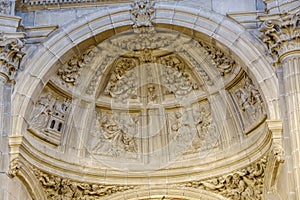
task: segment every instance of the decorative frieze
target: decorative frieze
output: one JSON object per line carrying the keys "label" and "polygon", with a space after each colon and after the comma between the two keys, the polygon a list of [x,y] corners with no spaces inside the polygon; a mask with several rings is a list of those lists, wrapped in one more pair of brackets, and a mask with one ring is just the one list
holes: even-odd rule
{"label": "decorative frieze", "polygon": [[155,13],[154,6],[154,1],[150,0],[134,0],[134,3],[130,6],[132,6],[131,12],[131,16],[133,21],[133,28],[148,27],[152,27],[152,21],[154,17],[154,11]]}
{"label": "decorative frieze", "polygon": [[244,76],[242,80],[232,89],[231,88],[232,95],[239,109],[243,122],[243,128],[245,133],[249,132],[260,123],[264,118],[265,120],[266,115],[263,104],[263,100],[261,95],[257,87],[252,81],[249,76],[248,77],[245,73]]}
{"label": "decorative frieze", "polygon": [[10,38],[3,36],[0,33],[0,74],[4,75],[8,80],[14,82],[15,80],[16,75],[19,70],[20,63],[22,59],[25,54],[22,50],[24,46],[24,41],[18,38]]}
{"label": "decorative frieze", "polygon": [[212,62],[214,66],[219,72],[221,76],[225,76],[233,71],[236,66],[236,62],[230,57],[226,55],[225,54],[225,53],[218,49],[212,46],[206,44],[202,42],[199,42],[200,46],[204,48],[211,59]]}
{"label": "decorative frieze", "polygon": [[183,184],[185,187],[189,187],[201,189],[219,194],[223,196],[233,200],[248,199],[255,200],[259,200],[263,199],[263,188],[266,165],[267,165],[267,157],[263,157],[263,158],[247,167],[242,169],[223,176],[211,178],[212,179],[197,181],[191,181],[187,183]]}
{"label": "decorative frieze", "polygon": [[266,44],[275,61],[275,62],[280,61],[281,57],[292,51],[300,50],[300,21],[299,19],[300,13],[292,15],[285,13],[280,16],[280,19],[272,20],[268,20],[264,22],[260,30],[263,34],[261,37],[262,41]]}
{"label": "decorative frieze", "polygon": [[82,69],[89,63],[91,62],[95,55],[95,48],[94,46],[90,46],[80,57],[74,57],[67,62],[63,67],[58,70],[57,75],[60,77],[61,81],[62,84],[68,86],[66,87],[73,86],[78,86],[80,82],[80,78]]}
{"label": "decorative frieze", "polygon": [[100,199],[106,196],[116,193],[134,189],[136,188],[136,186],[130,185],[109,185],[93,183],[89,183],[76,181],[44,172],[36,168],[33,169],[35,175],[39,182],[39,184],[43,189],[46,195],[46,199],[62,199],[66,200],[79,199]]}

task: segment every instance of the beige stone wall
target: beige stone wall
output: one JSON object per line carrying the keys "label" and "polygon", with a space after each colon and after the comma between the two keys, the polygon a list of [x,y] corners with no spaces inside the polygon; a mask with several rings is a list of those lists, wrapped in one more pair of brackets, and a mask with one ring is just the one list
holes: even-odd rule
{"label": "beige stone wall", "polygon": [[[297,44],[285,54],[285,46],[275,40],[276,46],[272,46],[278,29],[273,29],[272,22],[277,26],[280,20],[283,29],[290,15],[299,12],[298,1],[219,1],[158,1],[145,7],[141,4],[124,1],[84,3],[72,2],[59,4],[53,3],[40,4],[32,0],[25,4],[2,4],[8,11],[0,10],[0,25],[6,33],[0,35],[0,75],[3,80],[0,87],[0,117],[1,149],[1,199],[48,199],[52,197],[106,199],[155,199],[159,198],[206,199],[295,199],[299,198],[298,124],[298,93],[297,82],[298,50],[297,33],[294,38]],[[299,22],[297,17],[292,17],[294,34],[298,31]],[[284,15],[275,15],[283,9],[288,12]],[[161,128],[158,135],[150,134]],[[16,16],[12,11],[16,6]],[[11,104],[12,110],[5,108]],[[186,136],[193,133],[192,139]]]}

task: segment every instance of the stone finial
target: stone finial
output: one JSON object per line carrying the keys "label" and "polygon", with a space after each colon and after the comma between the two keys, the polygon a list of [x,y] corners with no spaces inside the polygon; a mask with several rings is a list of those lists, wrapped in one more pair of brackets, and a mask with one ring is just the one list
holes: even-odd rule
{"label": "stone finial", "polygon": [[146,27],[152,27],[152,21],[154,17],[154,2],[150,0],[134,0],[134,3],[130,6],[132,6],[131,13],[132,18],[134,25],[133,23],[133,28]]}
{"label": "stone finial", "polygon": [[20,63],[22,59],[25,54],[22,50],[25,44],[23,40],[18,38],[12,38],[4,37],[0,34],[0,75],[4,76],[8,81],[10,81],[14,82],[14,80],[19,69]]}
{"label": "stone finial", "polygon": [[264,22],[260,30],[263,34],[260,39],[267,45],[270,52],[274,58],[275,62],[280,62],[281,57],[289,52],[300,48],[300,21],[299,19],[300,13],[292,15],[287,14],[289,13],[285,13],[280,16],[280,19],[274,20],[268,20]]}

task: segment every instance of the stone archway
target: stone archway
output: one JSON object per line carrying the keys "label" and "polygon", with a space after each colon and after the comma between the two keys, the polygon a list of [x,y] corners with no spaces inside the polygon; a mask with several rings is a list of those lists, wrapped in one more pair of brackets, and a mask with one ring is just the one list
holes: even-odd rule
{"label": "stone archway", "polygon": [[[114,35],[126,34],[127,29],[134,39],[146,33],[147,27],[138,33],[131,31],[132,22],[128,6],[99,12],[88,16],[80,21],[62,27],[38,48],[32,56],[23,62],[26,69],[21,76],[19,82],[24,84],[17,85],[14,94],[14,101],[23,107],[14,107],[14,134],[25,136],[21,146],[23,157],[30,164],[41,162],[41,172],[37,173],[37,178],[45,181],[40,183],[47,196],[50,189],[54,193],[59,192],[48,185],[50,179],[57,176],[59,180],[69,177],[69,181],[60,182],[58,186],[68,188],[75,187],[83,194],[82,184],[87,182],[86,189],[90,195],[95,195],[94,189],[116,191],[125,191],[121,189],[124,185],[146,184],[149,180],[155,182],[162,183],[165,178],[180,177],[173,179],[170,183],[174,184],[178,182],[184,184],[190,175],[196,180],[204,180],[212,184],[211,174],[213,170],[216,177],[227,173],[230,180],[234,177],[243,180],[243,173],[240,169],[259,161],[267,152],[270,146],[270,137],[268,127],[264,122],[266,114],[269,120],[278,118],[277,103],[277,83],[274,72],[261,54],[260,44],[242,28],[231,21],[216,14],[202,10],[190,10],[186,12],[184,7],[171,6],[165,7],[156,7],[155,16],[152,22],[157,31],[161,28],[185,35],[178,39],[190,46],[192,42],[184,38],[196,41],[198,46],[185,50],[169,52],[161,46],[158,51],[153,51],[153,56],[143,49],[134,49],[134,56],[128,50],[124,51],[103,66],[108,69],[98,73],[98,68],[109,56],[110,51],[106,54],[101,54],[106,45],[112,44]],[[170,56],[172,62],[165,65],[171,68],[177,68],[173,74],[182,79],[189,77],[186,85],[178,85],[185,88],[183,92],[196,90],[195,84],[203,84],[204,92],[210,95],[216,93],[218,88],[213,91],[209,85],[209,79],[215,80],[222,75],[214,76],[218,70],[212,71],[211,55],[212,51],[219,51],[221,58],[232,59],[240,66],[228,83],[223,85],[224,96],[233,99],[224,101],[232,106],[232,110],[228,113],[233,114],[234,106],[241,110],[240,115],[241,122],[250,116],[255,108],[243,99],[243,95],[251,96],[253,105],[263,102],[265,111],[257,118],[262,118],[259,122],[247,126],[241,125],[235,130],[241,130],[245,135],[244,142],[234,144],[228,149],[221,149],[229,155],[217,155],[218,151],[213,152],[202,164],[190,155],[185,155],[188,159],[177,162],[168,169],[157,170],[148,177],[143,174],[128,170],[124,172],[114,166],[108,169],[91,159],[81,143],[86,139],[92,141],[97,140],[86,133],[87,122],[97,119],[102,132],[108,133],[103,138],[109,138],[108,145],[115,142],[122,151],[141,152],[137,147],[131,145],[131,139],[123,132],[131,127],[116,128],[116,121],[114,117],[108,116],[109,120],[102,122],[106,115],[110,115],[112,111],[107,111],[105,97],[122,96],[121,100],[128,99],[127,92],[124,99],[119,91],[128,91],[123,88],[129,81],[115,84],[113,77],[114,73],[118,75],[118,81],[123,79],[123,72],[119,71],[117,66],[126,67],[126,63],[131,63],[128,69],[135,61],[133,57],[140,63],[157,63],[152,60],[163,60],[157,64],[167,63],[169,58],[161,59]],[[155,81],[146,82],[142,79],[134,79],[141,85],[137,96],[145,99],[144,109],[156,109],[150,102],[155,103],[159,102],[158,111],[166,112],[169,108],[169,114],[174,116],[169,121],[176,121],[177,113],[172,111],[181,107],[174,101],[167,105],[167,109],[159,109],[162,104],[162,100],[155,97],[159,96],[164,100],[167,92],[166,84],[161,87],[164,75],[157,73],[161,78]],[[196,100],[191,104],[199,104],[199,115],[202,107],[205,113],[206,102],[217,102],[221,99],[221,95],[214,99],[196,92]],[[262,183],[260,168],[256,169],[252,165],[251,172],[246,170],[248,175],[259,178],[259,188]],[[211,124],[211,119],[197,121],[194,128],[203,130],[208,127],[200,125]],[[140,118],[141,124],[159,114],[155,113]],[[154,144],[151,148],[148,141],[140,141],[140,149],[145,147],[155,149]],[[126,109],[126,113],[135,114],[139,108]],[[180,71],[176,65],[188,66],[184,72]],[[77,91],[79,72],[84,86],[80,85]],[[210,109],[222,108],[222,104],[215,103]],[[265,66],[264,74],[257,72],[261,66]],[[93,80],[95,74],[99,76],[103,74],[108,76]],[[187,168],[191,170],[187,176],[180,175],[185,172]],[[133,165],[128,157],[126,168]],[[108,183],[104,186],[98,184],[103,182],[103,176]],[[217,185],[224,183],[222,177],[217,180]],[[224,162],[232,167],[227,169],[223,169]],[[140,69],[141,78],[148,75]],[[75,115],[83,117],[77,121],[73,120]],[[124,177],[130,180],[132,184],[124,183]],[[199,187],[206,187],[203,181],[199,181]],[[153,93],[153,87],[161,91],[157,94]],[[88,114],[97,110],[97,117]],[[161,134],[162,140],[170,140],[165,135]],[[64,134],[66,124],[68,124],[68,134]],[[114,164],[120,162],[112,159],[109,164]],[[164,70],[155,66],[153,71]],[[176,90],[172,90],[170,96],[176,94]],[[110,148],[97,150],[99,152],[106,151]],[[87,143],[97,148],[98,144]],[[86,169],[85,173],[79,172],[82,168]],[[228,69],[220,67],[224,73]],[[76,109],[68,109],[76,104]],[[121,90],[112,90],[118,86]],[[237,169],[238,173],[230,174]],[[109,39],[109,43],[105,43],[105,39]],[[99,86],[107,84],[103,89]],[[251,174],[254,170],[258,175]],[[201,68],[196,67],[201,62]],[[82,91],[87,88],[92,91]],[[116,114],[122,117],[122,112]],[[110,133],[110,127],[115,131]],[[206,51],[209,55],[201,54]],[[243,146],[236,150],[236,146]],[[48,173],[55,171],[54,175]],[[118,185],[116,190],[113,185]],[[229,23],[231,28],[227,28]]]}

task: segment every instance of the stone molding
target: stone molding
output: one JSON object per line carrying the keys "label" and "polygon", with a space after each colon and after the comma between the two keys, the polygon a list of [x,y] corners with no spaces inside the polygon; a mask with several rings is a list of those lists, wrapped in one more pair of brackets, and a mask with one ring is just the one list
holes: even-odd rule
{"label": "stone molding", "polygon": [[279,174],[281,167],[285,161],[284,154],[284,150],[282,144],[282,121],[276,120],[267,120],[266,122],[270,131],[272,139],[271,147],[268,156],[268,163],[266,167],[265,183],[264,192],[265,194],[270,193],[275,193],[276,195],[277,190],[276,186],[278,174]]}
{"label": "stone molding", "polygon": [[[155,187],[159,187],[159,184],[154,186],[141,184],[134,185],[128,184],[107,184],[78,181],[41,170],[28,163],[24,158],[17,158],[11,161],[11,165],[10,174],[12,178],[17,176],[26,182],[23,183],[28,186],[29,190],[40,189],[43,191],[35,191],[34,197],[40,196],[39,199],[99,199],[108,198],[121,194],[125,195],[129,190],[131,194],[144,188]],[[241,199],[253,199],[257,200],[264,199],[264,194],[263,193],[266,165],[268,165],[268,160],[267,156],[264,156],[255,162],[243,168],[224,175],[203,180],[195,180],[187,182],[181,182],[174,184],[170,184],[162,187],[167,188],[180,190],[187,188],[196,189],[201,196],[202,191],[208,194],[210,193],[215,194],[215,198],[230,199],[236,200]],[[29,179],[28,175],[35,175]]]}
{"label": "stone molding", "polygon": [[278,19],[269,19],[264,22],[260,30],[263,34],[261,37],[261,39],[267,46],[270,52],[273,57],[275,63],[279,63],[287,56],[295,53],[300,51],[300,18],[299,20],[300,13],[298,13],[291,15],[287,13],[284,13],[278,16],[274,16]]}

